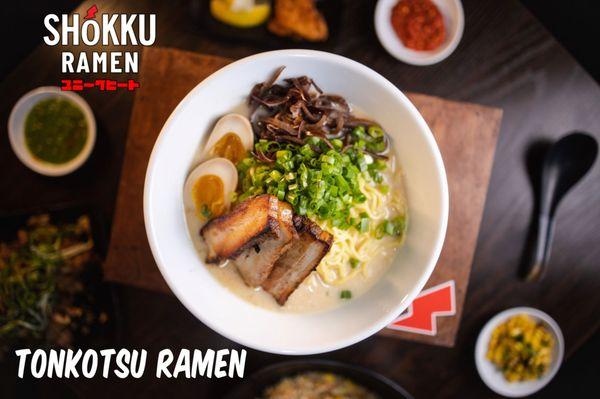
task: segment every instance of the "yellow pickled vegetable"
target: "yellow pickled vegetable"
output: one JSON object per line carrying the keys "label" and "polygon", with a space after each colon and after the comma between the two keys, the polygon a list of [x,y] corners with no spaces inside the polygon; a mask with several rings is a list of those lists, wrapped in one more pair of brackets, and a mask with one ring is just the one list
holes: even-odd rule
{"label": "yellow pickled vegetable", "polygon": [[552,350],[555,343],[552,334],[542,325],[526,314],[519,314],[509,319],[495,328],[491,336],[486,357],[500,369],[507,381],[511,382],[533,380],[538,379],[547,372],[552,361]]}

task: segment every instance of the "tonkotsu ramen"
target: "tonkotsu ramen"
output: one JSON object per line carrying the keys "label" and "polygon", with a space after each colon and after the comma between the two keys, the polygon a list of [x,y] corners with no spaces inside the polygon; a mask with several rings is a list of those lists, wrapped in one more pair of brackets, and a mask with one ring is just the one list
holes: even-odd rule
{"label": "tonkotsu ramen", "polygon": [[301,312],[321,311],[352,301],[373,286],[393,262],[394,254],[401,246],[407,230],[408,213],[402,185],[401,171],[390,138],[378,123],[363,117],[341,96],[325,93],[307,76],[279,79],[283,66],[267,81],[255,85],[249,94],[247,104],[222,117],[216,124],[192,166],[184,187],[184,205],[189,232],[194,245],[216,279],[237,295],[254,304],[274,310]]}

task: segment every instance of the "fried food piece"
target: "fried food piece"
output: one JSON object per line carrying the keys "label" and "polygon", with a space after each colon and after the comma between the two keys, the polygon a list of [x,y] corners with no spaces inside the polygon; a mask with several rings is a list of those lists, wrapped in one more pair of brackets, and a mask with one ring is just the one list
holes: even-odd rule
{"label": "fried food piece", "polygon": [[319,228],[316,224],[305,217],[299,216],[294,216],[294,224],[299,235],[298,239],[292,241],[290,248],[279,258],[273,267],[272,272],[262,285],[263,289],[271,294],[280,305],[284,305],[288,298],[304,280],[317,266],[330,249],[333,241],[333,236],[329,233]]}
{"label": "fried food piece", "polygon": [[273,33],[280,36],[290,36],[311,41],[325,41],[328,37],[328,28],[325,20],[321,13],[317,10],[314,0],[276,0],[274,6],[274,16],[268,24],[268,29]]}

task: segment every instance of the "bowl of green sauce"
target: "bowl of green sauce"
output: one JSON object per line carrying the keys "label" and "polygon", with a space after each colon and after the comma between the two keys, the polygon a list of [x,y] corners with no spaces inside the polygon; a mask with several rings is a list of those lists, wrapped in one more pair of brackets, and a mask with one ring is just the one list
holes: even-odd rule
{"label": "bowl of green sauce", "polygon": [[87,102],[80,96],[75,93],[61,90],[57,87],[41,87],[27,93],[15,104],[9,118],[8,126],[9,138],[13,150],[21,162],[34,171],[47,176],[61,176],[72,172],[80,167],[89,157],[95,144],[96,134],[96,125],[94,116]]}

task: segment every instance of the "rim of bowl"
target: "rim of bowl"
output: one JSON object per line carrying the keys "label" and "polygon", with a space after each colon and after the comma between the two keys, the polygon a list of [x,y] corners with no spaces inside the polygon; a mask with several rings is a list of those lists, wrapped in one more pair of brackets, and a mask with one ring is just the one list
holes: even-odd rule
{"label": "rim of bowl", "polygon": [[[69,91],[64,91],[55,86],[43,86],[32,90],[23,95],[15,104],[12,109],[8,121],[8,129],[9,141],[13,151],[19,160],[26,166],[33,171],[46,176],[62,176],[71,173],[76,170],[84,164],[90,156],[95,145],[96,137],[96,121],[93,112],[85,99],[76,93]],[[31,108],[37,104],[40,100],[35,101],[35,97],[46,95],[49,97],[63,97],[73,102],[83,113],[88,124],[86,144],[75,158],[62,164],[54,164],[37,159],[31,154],[23,140],[25,120]],[[31,100],[31,104],[27,102]]]}
{"label": "rim of bowl", "polygon": [[[552,381],[560,368],[564,357],[564,338],[561,330],[557,322],[548,314],[538,309],[530,307],[513,307],[500,312],[491,318],[484,326],[480,332],[476,342],[474,354],[477,371],[480,377],[487,387],[496,393],[508,397],[521,397],[530,395],[542,389],[551,381]],[[526,314],[544,322],[549,328],[556,341],[556,345],[557,356],[552,362],[551,369],[543,377],[546,379],[543,383],[539,383],[540,379],[537,380],[539,385],[535,386],[528,390],[524,390],[520,393],[513,393],[506,390],[510,383],[504,380],[501,384],[496,384],[483,369],[484,362],[490,363],[481,353],[481,347],[485,345],[483,353],[485,353],[493,329],[510,317],[515,316],[519,314]]]}
{"label": "rim of bowl", "polygon": [[[227,338],[244,346],[264,352],[286,355],[310,355],[328,352],[352,345],[373,335],[388,325],[404,310],[408,307],[423,288],[431,275],[439,258],[443,245],[447,228],[449,208],[449,194],[446,173],[441,154],[432,132],[419,112],[409,99],[393,84],[380,74],[365,65],[343,56],[318,50],[296,49],[287,49],[263,52],[246,57],[229,64],[216,71],[196,85],[179,103],[165,122],[157,138],[149,159],[144,184],[144,221],[150,248],[157,265],[166,283],[181,303],[199,320],[214,331]],[[396,95],[409,110],[424,135],[435,160],[435,164],[439,175],[439,182],[442,199],[440,204],[442,219],[432,254],[421,278],[413,288],[395,307],[390,309],[374,323],[366,326],[357,333],[330,345],[316,344],[308,348],[299,349],[289,348],[271,348],[268,343],[249,341],[243,334],[224,330],[205,317],[193,305],[178,289],[176,282],[172,281],[165,271],[167,267],[162,259],[150,216],[151,201],[149,188],[152,183],[154,159],[165,138],[168,128],[172,121],[181,111],[193,95],[204,86],[242,64],[249,63],[259,59],[284,56],[309,57],[328,60],[354,69],[357,73],[366,74]],[[215,279],[214,284],[220,284]]]}
{"label": "rim of bowl", "polygon": [[[464,9],[460,0],[448,0],[457,7],[458,17],[456,23],[456,28],[452,32],[452,36],[448,44],[440,49],[432,50],[429,54],[422,57],[412,57],[413,50],[406,48],[400,39],[394,34],[392,39],[383,32],[388,28],[383,26],[391,9],[392,3],[395,3],[399,0],[378,0],[375,10],[374,17],[374,22],[376,34],[381,44],[387,52],[395,58],[408,64],[419,66],[426,66],[435,64],[440,62],[447,58],[454,52],[462,38],[464,30]],[[408,51],[404,53],[399,52],[393,47],[398,44]]]}

